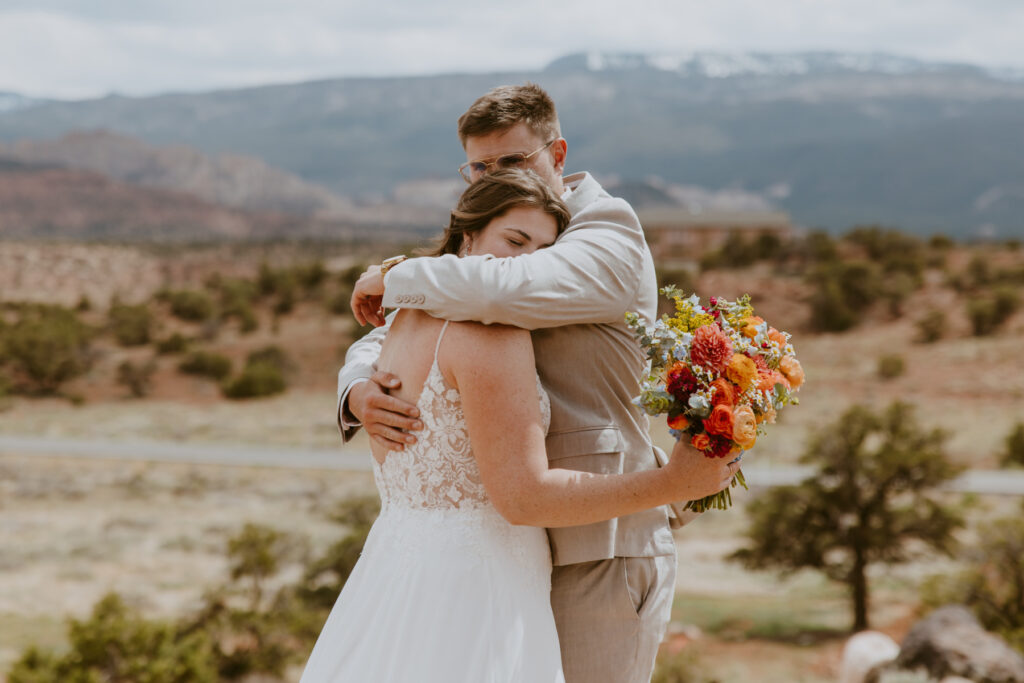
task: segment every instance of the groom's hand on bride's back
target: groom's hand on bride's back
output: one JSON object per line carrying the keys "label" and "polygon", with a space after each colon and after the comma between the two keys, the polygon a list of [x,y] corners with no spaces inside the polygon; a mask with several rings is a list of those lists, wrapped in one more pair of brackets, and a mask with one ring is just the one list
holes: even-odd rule
{"label": "groom's hand on bride's back", "polygon": [[403,450],[406,445],[415,443],[416,437],[408,432],[421,430],[423,426],[419,419],[419,412],[415,405],[391,395],[387,392],[400,388],[401,383],[398,377],[390,373],[377,370],[370,380],[353,386],[348,395],[347,402],[348,410],[363,426],[367,433],[373,441],[389,450]]}

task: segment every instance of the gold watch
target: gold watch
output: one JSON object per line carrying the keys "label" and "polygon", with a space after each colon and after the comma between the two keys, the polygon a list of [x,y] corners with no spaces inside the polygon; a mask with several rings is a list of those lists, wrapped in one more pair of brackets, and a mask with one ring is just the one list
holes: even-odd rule
{"label": "gold watch", "polygon": [[406,255],[396,255],[388,258],[383,261],[380,266],[380,272],[382,279],[390,269],[408,259]]}

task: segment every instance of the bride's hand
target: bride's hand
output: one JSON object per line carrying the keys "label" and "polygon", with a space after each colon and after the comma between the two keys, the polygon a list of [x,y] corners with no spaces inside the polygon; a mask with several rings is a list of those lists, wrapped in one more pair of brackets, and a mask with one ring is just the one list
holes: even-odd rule
{"label": "bride's hand", "polygon": [[355,285],[350,303],[355,318],[362,325],[370,323],[379,328],[386,323],[381,306],[385,289],[380,265],[372,265],[360,276]]}
{"label": "bride's hand", "polygon": [[678,441],[673,449],[669,462],[663,468],[671,478],[672,486],[679,494],[678,500],[697,500],[716,493],[726,488],[731,482],[733,477],[740,468],[739,461],[731,462],[726,458],[711,458],[684,441]]}

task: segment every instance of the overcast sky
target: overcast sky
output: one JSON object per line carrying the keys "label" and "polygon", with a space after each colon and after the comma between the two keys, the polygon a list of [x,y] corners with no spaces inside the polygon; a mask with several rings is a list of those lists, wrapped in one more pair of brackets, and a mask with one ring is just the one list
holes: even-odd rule
{"label": "overcast sky", "polygon": [[632,0],[515,0],[466,2],[459,0],[4,0],[0,4],[0,89],[35,96],[78,98],[117,93],[135,95],[184,90],[191,91],[342,76],[412,75],[451,72],[538,69],[559,55],[586,50],[674,53],[696,50],[801,50],[880,51],[922,58],[1024,68],[1024,0]]}

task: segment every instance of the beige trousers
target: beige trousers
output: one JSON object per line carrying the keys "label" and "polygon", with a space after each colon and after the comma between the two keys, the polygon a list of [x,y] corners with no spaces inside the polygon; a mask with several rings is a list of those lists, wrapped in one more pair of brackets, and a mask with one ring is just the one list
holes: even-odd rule
{"label": "beige trousers", "polygon": [[551,601],[559,637],[566,683],[649,683],[658,650],[670,617],[675,585],[676,556],[617,558],[553,567]]}

